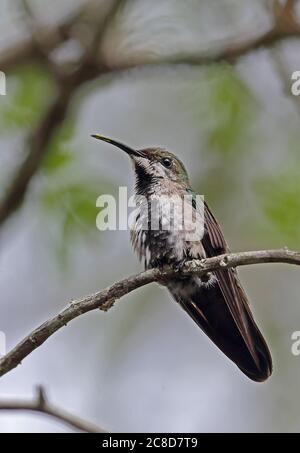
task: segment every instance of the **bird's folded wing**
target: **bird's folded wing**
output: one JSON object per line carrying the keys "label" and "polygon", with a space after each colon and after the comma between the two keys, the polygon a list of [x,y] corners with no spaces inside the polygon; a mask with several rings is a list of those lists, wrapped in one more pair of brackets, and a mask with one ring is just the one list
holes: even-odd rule
{"label": "bird's folded wing", "polygon": [[[244,340],[246,345],[256,364],[259,365],[259,361],[250,330],[248,318],[253,319],[248,302],[247,297],[239,282],[236,272],[234,269],[215,271],[218,282],[226,303],[230,311],[238,329]],[[229,250],[222,232],[218,223],[206,203],[205,204],[205,232],[202,242],[207,256],[210,257],[222,254],[228,252]]]}

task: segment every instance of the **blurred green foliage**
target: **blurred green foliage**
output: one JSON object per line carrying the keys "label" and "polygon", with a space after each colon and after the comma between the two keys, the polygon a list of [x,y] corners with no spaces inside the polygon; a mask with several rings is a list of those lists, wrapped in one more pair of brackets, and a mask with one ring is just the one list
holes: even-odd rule
{"label": "blurred green foliage", "polygon": [[96,228],[96,217],[99,211],[96,207],[96,200],[100,194],[100,188],[91,182],[84,181],[80,182],[74,182],[64,185],[47,185],[41,199],[43,208],[49,223],[54,221],[56,232],[54,248],[61,264],[66,265],[73,245],[78,243],[79,240],[95,239],[95,235],[99,236],[99,232]]}
{"label": "blurred green foliage", "polygon": [[93,171],[81,172],[82,164],[82,154],[75,149],[74,138],[76,134],[76,118],[72,114],[63,123],[50,142],[43,164],[43,188],[40,200],[43,214],[48,223],[52,223],[56,232],[51,238],[53,250],[57,253],[58,262],[64,269],[68,268],[73,246],[91,240],[95,243],[101,236],[96,227],[96,218],[99,210],[96,206],[96,201],[101,193],[108,193],[111,184],[96,177]]}
{"label": "blurred green foliage", "polygon": [[79,241],[98,240],[100,236],[99,232],[96,228],[96,218],[99,210],[96,206],[96,201],[100,194],[107,191],[108,183],[100,181],[93,176],[93,172],[87,177],[78,170],[82,167],[81,154],[77,152],[72,141],[76,131],[76,122],[74,116],[70,116],[56,133],[49,145],[43,165],[44,181],[44,186],[41,197],[41,204],[43,212],[49,222],[54,222],[56,233],[52,241],[60,263],[65,269],[69,263],[73,244],[79,245]]}
{"label": "blurred green foliage", "polygon": [[92,190],[92,187],[81,183],[68,184],[64,187],[53,187],[55,188],[46,191],[43,196],[43,205],[50,210],[57,210],[60,214],[63,213],[64,221],[64,230],[65,234],[72,234],[74,231],[74,219],[76,224],[84,228],[94,225],[97,213],[96,203],[96,199],[99,195],[98,190]]}
{"label": "blurred green foliage", "polygon": [[263,209],[268,222],[269,230],[277,239],[284,242],[284,245],[299,248],[300,238],[300,186],[299,182],[300,174],[300,169],[299,164],[292,167],[287,168],[275,175],[259,181],[257,186],[258,196],[262,204]]}
{"label": "blurred green foliage", "polygon": [[249,125],[253,117],[255,101],[248,88],[241,80],[233,67],[228,65],[209,68],[206,73],[206,77],[210,84],[207,102],[209,118],[211,125],[208,132],[207,148],[210,152],[214,152],[228,156],[242,150],[240,146],[247,133]]}
{"label": "blurred green foliage", "polygon": [[1,102],[0,107],[0,123],[2,132],[9,132],[13,130],[26,128],[34,126],[40,118],[42,113],[49,102],[54,91],[54,86],[49,74],[39,66],[29,65],[20,68],[10,76],[8,80],[9,86],[5,102]]}
{"label": "blurred green foliage", "polygon": [[235,68],[227,64],[209,66],[201,72],[201,81],[198,91],[196,111],[198,120],[201,124],[201,151],[205,158],[205,171],[201,176],[199,186],[195,185],[195,189],[200,193],[208,194],[210,202],[220,210],[225,205],[224,200],[234,197],[237,187],[241,184],[240,177],[240,166],[247,150],[249,151],[249,143],[254,142],[253,133],[253,121],[258,110],[258,105],[248,86],[242,81]]}
{"label": "blurred green foliage", "polygon": [[73,119],[67,119],[52,140],[48,148],[43,167],[46,172],[50,174],[57,171],[71,163],[73,157],[72,152],[68,144],[74,136],[75,130],[75,123]]}

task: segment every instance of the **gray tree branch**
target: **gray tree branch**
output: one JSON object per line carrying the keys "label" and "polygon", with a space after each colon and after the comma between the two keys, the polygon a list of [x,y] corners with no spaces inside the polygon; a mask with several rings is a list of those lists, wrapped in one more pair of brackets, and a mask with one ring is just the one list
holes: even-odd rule
{"label": "gray tree branch", "polygon": [[[112,307],[117,299],[119,299],[134,290],[153,282],[158,282],[163,284],[172,277],[177,276],[179,271],[169,268],[160,269],[154,268],[122,280],[105,289],[78,300],[73,301],[58,314],[45,322],[30,333],[15,346],[10,352],[0,359],[0,376],[2,376],[16,367],[25,358],[41,345],[58,330],[65,326],[72,320],[90,311],[98,309],[106,311]],[[180,272],[183,275],[196,275],[200,276],[208,272],[223,269],[231,268],[253,264],[266,263],[284,263],[296,265],[300,265],[300,252],[291,251],[284,249],[282,250],[254,251],[226,254],[203,260],[197,260],[186,263],[184,267]]]}
{"label": "gray tree branch", "polygon": [[46,393],[43,387],[39,386],[38,385],[36,397],[32,400],[22,400],[18,399],[14,400],[0,400],[0,411],[22,411],[37,412],[49,416],[58,420],[74,429],[85,432],[92,433],[104,433],[106,431],[99,427],[78,417],[73,415],[62,409],[49,403]]}

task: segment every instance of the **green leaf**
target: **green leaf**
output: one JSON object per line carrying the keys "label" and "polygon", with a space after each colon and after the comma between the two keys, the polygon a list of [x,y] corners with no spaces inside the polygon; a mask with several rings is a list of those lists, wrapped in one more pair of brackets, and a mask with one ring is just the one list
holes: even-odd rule
{"label": "green leaf", "polygon": [[270,228],[270,232],[276,236],[280,240],[284,242],[284,245],[299,247],[300,237],[300,186],[299,182],[300,168],[296,166],[287,169],[274,177],[266,179],[258,184],[258,190],[264,212]]}
{"label": "green leaf", "polygon": [[42,200],[44,206],[49,210],[57,210],[64,213],[65,219],[65,228],[68,233],[76,232],[90,226],[97,227],[95,226],[96,216],[98,212],[96,205],[96,200],[100,193],[94,187],[80,183],[74,183],[64,187],[55,188],[44,193]]}
{"label": "green leaf", "polygon": [[80,182],[60,187],[46,190],[41,199],[42,206],[48,217],[58,225],[58,233],[54,247],[56,250],[61,262],[66,265],[71,249],[72,245],[79,240],[88,240],[95,235],[99,236],[99,232],[96,228],[96,218],[99,211],[96,205],[96,199],[98,198],[100,190],[97,186],[89,182]]}
{"label": "green leaf", "polygon": [[208,75],[209,79],[212,83],[210,89],[208,102],[209,108],[209,113],[211,116],[212,126],[208,136],[207,144],[208,150],[229,155],[237,150],[248,129],[248,125],[252,118],[254,102],[252,97],[248,89],[235,72],[234,69],[228,66],[223,66],[217,70],[213,69],[214,72],[208,71]]}
{"label": "green leaf", "polygon": [[73,159],[72,151],[68,148],[68,144],[71,140],[74,135],[75,129],[75,125],[74,121],[68,120],[63,125],[60,130],[56,133],[49,146],[44,161],[43,166],[44,170],[48,173],[52,173],[63,167],[67,166]]}
{"label": "green leaf", "polygon": [[48,73],[40,67],[32,65],[28,65],[18,69],[15,73],[11,74],[8,80],[7,93],[4,102],[0,102],[0,123],[3,131],[14,129],[21,129],[35,125],[43,113],[53,94],[54,86],[52,81]]}

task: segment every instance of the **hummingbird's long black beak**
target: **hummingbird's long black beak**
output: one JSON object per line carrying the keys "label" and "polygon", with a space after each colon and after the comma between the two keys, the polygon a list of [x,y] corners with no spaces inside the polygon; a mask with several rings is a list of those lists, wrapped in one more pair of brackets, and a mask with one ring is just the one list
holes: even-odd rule
{"label": "hummingbird's long black beak", "polygon": [[126,152],[129,156],[136,156],[143,157],[142,153],[139,151],[133,149],[122,143],[104,136],[97,134],[93,134],[92,137],[106,142],[115,146]]}

